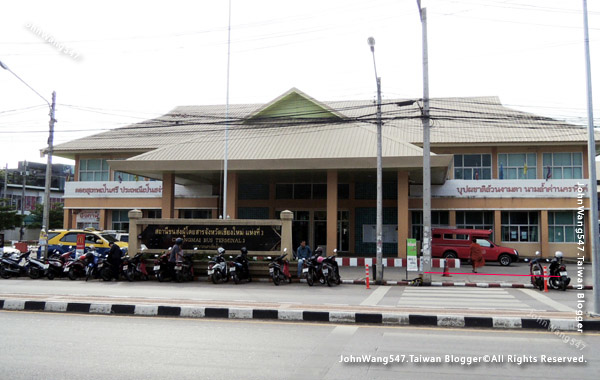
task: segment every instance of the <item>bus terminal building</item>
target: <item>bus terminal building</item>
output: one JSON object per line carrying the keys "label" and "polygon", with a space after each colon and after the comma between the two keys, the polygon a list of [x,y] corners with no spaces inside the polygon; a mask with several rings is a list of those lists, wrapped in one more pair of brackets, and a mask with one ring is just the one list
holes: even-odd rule
{"label": "bus terminal building", "polygon": [[[294,247],[305,239],[311,247],[324,246],[329,253],[336,247],[344,256],[375,256],[376,192],[376,108],[373,101],[323,101],[315,99],[297,89],[292,89],[268,103],[207,106],[181,106],[160,117],[58,145],[54,149],[54,155],[75,159],[75,180],[66,184],[64,199],[64,228],[128,229],[128,211],[141,209],[144,218],[243,219],[278,219],[281,211],[293,211],[292,238]],[[586,128],[504,107],[497,97],[431,99],[431,139],[432,225],[443,227],[492,229],[495,243],[517,249],[521,256],[533,256],[538,249],[546,257],[561,249],[567,258],[581,256],[578,231],[599,233],[588,226],[589,190]],[[405,257],[407,238],[422,239],[422,101],[385,100],[382,106],[383,132],[383,251],[385,257]],[[228,157],[227,192],[223,192],[226,128]],[[589,245],[585,244],[584,257],[591,259]],[[227,210],[221,210],[225,196]]]}

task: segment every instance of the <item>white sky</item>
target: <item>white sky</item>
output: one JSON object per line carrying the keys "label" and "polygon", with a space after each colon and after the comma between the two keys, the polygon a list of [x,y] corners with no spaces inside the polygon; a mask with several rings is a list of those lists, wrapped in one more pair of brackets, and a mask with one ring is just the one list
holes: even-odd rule
{"label": "white sky", "polygon": [[[170,1],[21,1],[5,2],[0,13],[0,60],[50,101],[52,90],[57,91],[56,144],[163,114],[178,105],[225,104],[226,96],[228,2],[224,0]],[[422,98],[421,25],[415,0],[305,0],[297,2],[276,0],[232,0],[230,103],[266,103],[294,86],[319,100],[375,99],[376,88],[371,55],[366,41],[369,36],[375,37],[378,75],[382,77],[383,98]],[[430,97],[477,96],[497,95],[505,105],[548,116],[582,121],[587,117],[582,5],[582,0],[422,0],[428,14]],[[48,108],[42,100],[9,72],[0,68],[0,166],[15,167],[20,160],[45,162],[38,151],[46,146],[48,134]],[[593,89],[600,100],[600,63],[600,0],[588,0]],[[27,26],[34,26],[80,55],[75,59],[47,43]],[[594,114],[600,120],[600,103],[596,99]],[[73,163],[56,157],[54,162]]]}

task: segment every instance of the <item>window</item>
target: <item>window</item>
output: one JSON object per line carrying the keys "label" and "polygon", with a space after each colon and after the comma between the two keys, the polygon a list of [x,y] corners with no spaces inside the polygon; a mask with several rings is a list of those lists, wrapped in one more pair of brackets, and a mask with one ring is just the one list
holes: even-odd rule
{"label": "window", "polygon": [[[414,238],[420,241],[422,240],[423,226],[423,215],[422,211],[413,211],[411,216],[412,220],[412,226],[411,230],[412,234],[412,238]],[[431,211],[431,221],[432,227],[441,227],[448,226],[449,222],[449,211]]]}
{"label": "window", "polygon": [[494,211],[456,211],[456,224],[457,228],[478,229],[484,229],[489,230],[493,229],[494,217]]}
{"label": "window", "polygon": [[552,179],[579,179],[583,178],[583,172],[582,153],[578,152],[573,152],[571,153],[544,153],[543,156],[544,178],[548,176],[549,171]]}
{"label": "window", "polygon": [[561,211],[557,212],[548,212],[548,242],[576,242],[576,235],[575,231],[577,222],[576,223],[577,218],[576,213],[572,211]]}
{"label": "window", "polygon": [[115,171],[113,180],[121,182],[122,181],[138,181],[139,179],[140,178],[136,175]]}
{"label": "window", "polygon": [[536,174],[537,158],[535,153],[524,153],[520,154],[498,154],[498,172],[499,170],[498,179],[536,179]]}
{"label": "window", "polygon": [[349,199],[350,184],[338,184],[338,199]]}
{"label": "window", "polygon": [[112,228],[113,230],[122,231],[128,231],[129,229],[129,221],[128,214],[129,210],[112,210]]}
{"label": "window", "polygon": [[79,181],[109,181],[109,168],[106,160],[98,159],[81,159],[79,166]]}
{"label": "window", "polygon": [[147,218],[160,219],[162,216],[162,210],[160,209],[157,209],[153,210],[148,210],[147,213]]}
{"label": "window", "polygon": [[180,217],[180,218],[189,219],[209,219],[213,216],[211,210],[201,209],[183,209],[179,211]]}
{"label": "window", "polygon": [[238,186],[238,198],[241,200],[268,200],[270,195],[269,194],[269,183],[240,183]]}
{"label": "window", "polygon": [[311,184],[301,183],[297,183],[295,184],[276,184],[276,199],[326,199],[327,195],[327,185],[320,183]]}
{"label": "window", "polygon": [[502,212],[501,217],[502,227],[501,225],[502,241],[509,242],[538,242],[538,212],[518,212],[512,211],[510,212]]}
{"label": "window", "polygon": [[70,233],[68,234],[67,234],[60,239],[61,242],[70,243],[72,243],[76,244],[77,242],[77,233]]}
{"label": "window", "polygon": [[454,179],[474,180],[481,179],[491,179],[491,154],[461,154],[459,155],[454,155]]}

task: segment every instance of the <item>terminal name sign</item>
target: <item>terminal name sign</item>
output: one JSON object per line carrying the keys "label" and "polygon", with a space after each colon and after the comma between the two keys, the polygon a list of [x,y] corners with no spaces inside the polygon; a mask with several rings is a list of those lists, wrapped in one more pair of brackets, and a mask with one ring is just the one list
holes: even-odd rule
{"label": "terminal name sign", "polygon": [[[433,185],[431,191],[433,197],[470,198],[576,198],[583,193],[584,198],[588,196],[588,187],[587,180],[583,179],[559,179],[555,180],[533,179],[524,179],[522,180],[448,180],[442,185]],[[414,197],[422,197],[422,186],[412,185],[410,189],[410,195]]]}
{"label": "terminal name sign", "polygon": [[279,249],[281,241],[280,226],[261,225],[257,226],[235,225],[148,225],[141,234],[142,243],[150,249],[167,249],[175,245],[175,240],[180,237],[184,239],[183,248],[188,249],[211,250],[222,247],[228,250],[238,250],[245,246],[250,251],[271,251]]}

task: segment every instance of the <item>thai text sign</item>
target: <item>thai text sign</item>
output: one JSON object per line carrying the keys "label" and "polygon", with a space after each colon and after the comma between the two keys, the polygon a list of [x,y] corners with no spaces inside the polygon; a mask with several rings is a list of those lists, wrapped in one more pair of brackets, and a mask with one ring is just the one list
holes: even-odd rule
{"label": "thai text sign", "polygon": [[417,260],[417,240],[413,238],[408,238],[410,239],[407,239],[407,271],[417,271],[419,270]]}
{"label": "thai text sign", "polygon": [[238,250],[245,246],[250,251],[270,251],[279,249],[281,241],[281,226],[259,225],[148,225],[142,233],[141,240],[149,249],[167,249],[175,244],[175,240],[180,237],[184,239],[183,248],[188,249],[197,248],[201,250],[223,248],[227,250]]}
{"label": "thai text sign", "polygon": [[[588,181],[584,179],[562,179],[558,180],[530,179],[525,179],[521,180],[448,180],[442,185],[432,185],[432,197],[469,198],[578,198],[578,188],[584,188],[585,197],[588,197]],[[422,186],[413,184],[410,188],[410,195],[413,197],[422,197]]]}
{"label": "thai text sign", "polygon": [[[163,189],[162,181],[76,181],[65,183],[65,189],[64,198],[158,198],[162,197]],[[195,185],[189,186],[175,185],[175,195],[179,197],[187,198],[208,197],[212,196],[212,187],[209,185]]]}

